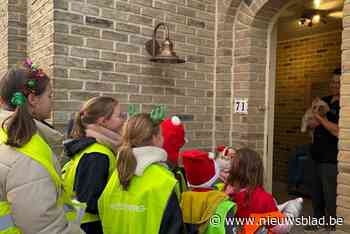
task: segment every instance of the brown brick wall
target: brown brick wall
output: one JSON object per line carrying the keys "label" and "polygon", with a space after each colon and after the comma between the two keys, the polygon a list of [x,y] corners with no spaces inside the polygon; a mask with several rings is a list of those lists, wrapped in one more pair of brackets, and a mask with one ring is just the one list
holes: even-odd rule
{"label": "brown brick wall", "polygon": [[300,128],[302,116],[314,97],[328,95],[328,84],[332,72],[335,68],[340,67],[341,59],[341,31],[319,34],[306,37],[298,38],[286,41],[279,41],[277,48],[277,65],[275,107],[274,146],[274,177],[286,182],[288,170],[287,168],[288,158],[291,152],[297,145],[310,143],[312,138],[307,134],[301,133]]}

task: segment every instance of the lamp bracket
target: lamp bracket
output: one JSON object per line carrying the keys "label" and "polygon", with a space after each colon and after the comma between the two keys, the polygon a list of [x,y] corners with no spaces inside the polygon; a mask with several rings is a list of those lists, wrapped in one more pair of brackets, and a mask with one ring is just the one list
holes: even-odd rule
{"label": "lamp bracket", "polygon": [[[146,50],[152,57],[153,55],[153,40],[151,39],[152,40],[148,40],[145,45]],[[157,56],[160,52],[160,46],[157,40],[155,42],[155,50]]]}

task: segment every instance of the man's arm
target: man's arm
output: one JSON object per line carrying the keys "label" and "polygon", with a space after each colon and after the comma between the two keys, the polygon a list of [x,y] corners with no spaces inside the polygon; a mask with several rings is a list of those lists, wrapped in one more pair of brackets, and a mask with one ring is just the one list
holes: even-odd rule
{"label": "man's arm", "polygon": [[318,114],[315,114],[315,117],[319,123],[323,125],[323,127],[327,129],[331,134],[337,137],[338,137],[339,133],[339,129],[338,124],[334,123],[330,121],[326,118],[322,117]]}

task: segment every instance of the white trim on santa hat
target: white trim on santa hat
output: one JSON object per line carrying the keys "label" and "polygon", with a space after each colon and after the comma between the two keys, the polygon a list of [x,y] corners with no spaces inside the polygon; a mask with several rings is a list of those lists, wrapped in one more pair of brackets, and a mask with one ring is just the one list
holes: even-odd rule
{"label": "white trim on santa hat", "polygon": [[220,171],[219,165],[217,164],[216,160],[212,160],[214,161],[215,169],[215,175],[208,181],[202,184],[198,185],[193,185],[189,183],[188,184],[189,187],[196,188],[209,188],[216,182],[219,177]]}

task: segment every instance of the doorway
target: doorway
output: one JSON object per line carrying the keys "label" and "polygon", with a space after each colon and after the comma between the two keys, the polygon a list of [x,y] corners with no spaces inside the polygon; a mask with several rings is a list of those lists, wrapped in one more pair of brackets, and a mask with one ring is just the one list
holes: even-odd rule
{"label": "doorway", "polygon": [[298,162],[303,164],[304,168],[298,171],[288,169],[288,163],[298,154],[298,150],[311,143],[310,133],[301,133],[301,119],[315,97],[322,97],[328,95],[328,83],[334,70],[341,67],[342,16],[343,0],[338,0],[316,1],[318,0],[302,1],[292,1],[284,7],[270,26],[269,47],[268,53],[267,88],[266,92],[267,100],[266,125],[267,157],[271,175],[274,190],[287,190],[288,179],[298,177],[301,193],[308,193],[306,184],[309,177],[306,163],[302,161]]}

